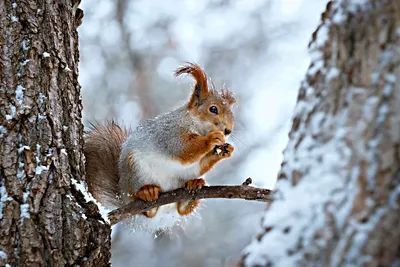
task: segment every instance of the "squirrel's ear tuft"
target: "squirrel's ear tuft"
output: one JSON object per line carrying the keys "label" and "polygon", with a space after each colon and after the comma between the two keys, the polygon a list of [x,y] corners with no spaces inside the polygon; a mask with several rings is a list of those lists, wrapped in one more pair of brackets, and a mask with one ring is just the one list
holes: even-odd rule
{"label": "squirrel's ear tuft", "polygon": [[232,105],[236,103],[237,102],[236,99],[235,95],[228,89],[226,89],[226,88],[222,90],[221,95],[223,99],[227,101],[229,105]]}
{"label": "squirrel's ear tuft", "polygon": [[174,76],[177,77],[183,74],[188,74],[192,75],[196,82],[194,89],[189,101],[188,108],[192,108],[201,104],[201,102],[209,97],[210,93],[208,88],[207,77],[205,73],[202,68],[198,65],[193,63],[186,63],[185,65],[177,69]]}

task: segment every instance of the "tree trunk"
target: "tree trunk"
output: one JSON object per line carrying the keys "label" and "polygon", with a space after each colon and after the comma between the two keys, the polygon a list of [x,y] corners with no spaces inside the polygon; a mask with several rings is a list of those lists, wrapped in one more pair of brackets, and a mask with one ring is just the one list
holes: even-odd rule
{"label": "tree trunk", "polygon": [[328,3],[326,11],[322,15],[322,22],[313,36],[310,45],[312,62],[305,79],[301,86],[294,114],[293,125],[289,135],[289,142],[284,152],[284,160],[277,185],[275,199],[269,206],[263,221],[263,231],[244,251],[242,265],[250,266],[400,266],[400,67],[400,0],[369,0],[361,1],[339,0]]}
{"label": "tree trunk", "polygon": [[68,0],[47,1],[43,0],[18,1],[0,0],[0,133],[0,266],[108,266],[110,258],[110,227],[100,216],[96,205],[91,202],[87,203],[82,194],[71,186],[73,179],[80,181],[84,175],[84,164],[81,114],[82,110],[80,88],[78,81],[78,64],[79,60],[77,27],[82,14],[82,10],[76,9],[78,3]]}

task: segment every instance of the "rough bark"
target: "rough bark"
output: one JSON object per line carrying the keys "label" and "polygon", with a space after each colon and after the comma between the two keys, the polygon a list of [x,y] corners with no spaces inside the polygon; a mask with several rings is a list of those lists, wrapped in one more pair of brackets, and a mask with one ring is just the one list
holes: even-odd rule
{"label": "rough bark", "polygon": [[95,204],[86,202],[82,194],[71,185],[72,179],[81,180],[84,175],[84,164],[81,114],[82,110],[80,88],[78,81],[78,64],[79,60],[77,27],[82,14],[81,10],[75,11],[78,3],[68,0],[51,1],[39,0],[22,1],[0,0],[0,182],[0,266],[108,266],[110,258],[110,227],[101,217]]}
{"label": "rough bark", "polygon": [[322,16],[322,22],[313,36],[310,45],[312,62],[305,79],[301,86],[288,143],[284,153],[284,160],[276,188],[277,196],[269,206],[263,221],[263,232],[244,250],[242,265],[253,266],[400,266],[400,73],[400,0],[372,0],[360,1],[340,0],[330,2]]}

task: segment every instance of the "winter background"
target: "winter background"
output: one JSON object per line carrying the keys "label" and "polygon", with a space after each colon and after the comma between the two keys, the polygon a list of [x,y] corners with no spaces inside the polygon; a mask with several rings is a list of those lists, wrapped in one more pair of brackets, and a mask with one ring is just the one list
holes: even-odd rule
{"label": "winter background", "polygon": [[[102,121],[114,118],[128,126],[135,127],[139,121],[172,109],[188,99],[193,81],[190,77],[173,78],[173,71],[187,60],[201,65],[218,88],[224,84],[234,92],[239,100],[234,111],[236,119],[233,135],[229,141],[236,147],[233,158],[220,163],[206,177],[208,184],[240,184],[248,177],[252,177],[254,185],[273,189],[276,180],[291,123],[291,115],[295,104],[300,83],[306,72],[310,60],[307,51],[308,43],[328,0],[171,0],[157,1],[135,0],[84,0],[81,6],[85,13],[83,24],[79,27],[81,56],[80,69],[80,80],[82,87],[85,125],[90,120]],[[191,217],[184,228],[175,230],[172,234],[155,237],[122,225],[113,228],[112,261],[114,267],[133,266],[231,266],[238,260],[243,249],[260,230],[265,204],[246,200],[205,200],[196,215]]]}

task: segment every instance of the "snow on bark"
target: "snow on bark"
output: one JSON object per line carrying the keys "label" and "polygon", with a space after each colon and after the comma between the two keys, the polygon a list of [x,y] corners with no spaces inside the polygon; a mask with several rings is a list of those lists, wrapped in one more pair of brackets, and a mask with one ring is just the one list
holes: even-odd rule
{"label": "snow on bark", "polygon": [[312,61],[305,79],[301,86],[296,107],[294,111],[293,124],[276,188],[275,200],[270,204],[262,222],[263,231],[243,252],[242,265],[250,266],[400,266],[399,250],[400,246],[400,139],[400,2],[396,0],[330,1],[321,17],[322,22],[312,37],[309,47]]}
{"label": "snow on bark", "polygon": [[110,266],[110,227],[101,217],[95,204],[87,202],[71,180],[83,180],[84,174],[82,107],[80,97],[80,86],[78,82],[78,67],[79,55],[74,4],[81,1],[46,1],[42,0],[20,1],[0,1],[0,176],[0,266]]}

